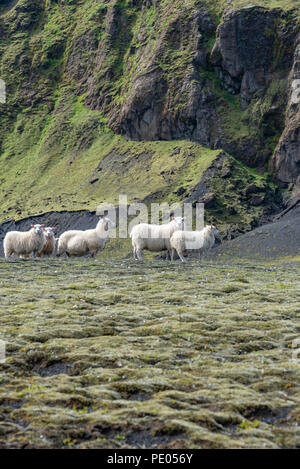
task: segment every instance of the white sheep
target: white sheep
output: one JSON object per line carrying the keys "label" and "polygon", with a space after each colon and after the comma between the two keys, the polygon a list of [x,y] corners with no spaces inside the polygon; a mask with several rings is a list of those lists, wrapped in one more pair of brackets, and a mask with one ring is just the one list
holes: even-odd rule
{"label": "white sheep", "polygon": [[157,252],[167,250],[167,259],[171,254],[170,239],[174,232],[184,229],[184,218],[180,217],[173,218],[169,223],[158,225],[153,225],[144,223],[134,226],[130,234],[132,240],[133,252],[133,256],[135,260],[142,260],[142,251],[145,249],[153,252]]}
{"label": "white sheep", "polygon": [[45,227],[44,230],[45,239],[45,243],[41,251],[39,251],[37,255],[38,257],[51,256],[54,254],[55,248],[55,237],[54,232],[55,228],[51,227]]}
{"label": "white sheep", "polygon": [[173,234],[171,238],[170,243],[172,251],[171,258],[173,261],[175,252],[176,251],[182,262],[186,262],[183,256],[184,251],[194,250],[198,251],[199,255],[199,260],[203,260],[204,254],[207,251],[212,248],[215,242],[215,236],[217,236],[219,232],[214,225],[207,225],[203,230],[199,231],[178,231]]}
{"label": "white sheep", "polygon": [[7,259],[12,256],[15,255],[26,258],[32,255],[32,257],[36,257],[37,253],[42,250],[45,242],[45,237],[43,229],[43,225],[35,224],[37,225],[31,225],[31,229],[29,231],[25,232],[12,231],[7,233],[4,239],[3,243],[5,258]]}
{"label": "white sheep", "polygon": [[83,256],[89,254],[93,257],[100,251],[104,249],[108,235],[109,228],[112,228],[116,225],[107,217],[102,217],[99,221],[95,229],[84,230],[73,230],[64,232],[59,238],[58,243],[58,248],[57,257],[60,257],[64,253],[66,253],[67,257],[76,256]]}

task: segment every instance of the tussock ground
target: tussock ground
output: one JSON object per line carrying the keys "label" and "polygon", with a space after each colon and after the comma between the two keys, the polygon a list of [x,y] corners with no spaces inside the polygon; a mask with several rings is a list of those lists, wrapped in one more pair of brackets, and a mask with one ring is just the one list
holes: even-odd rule
{"label": "tussock ground", "polygon": [[52,260],[0,262],[0,295],[1,339],[7,342],[6,362],[0,366],[0,448],[13,448],[267,448],[300,447],[300,363],[291,359],[296,356],[295,339],[300,339],[299,266],[293,265],[284,266],[224,265],[190,263],[186,265],[161,261],[135,263],[128,261]]}

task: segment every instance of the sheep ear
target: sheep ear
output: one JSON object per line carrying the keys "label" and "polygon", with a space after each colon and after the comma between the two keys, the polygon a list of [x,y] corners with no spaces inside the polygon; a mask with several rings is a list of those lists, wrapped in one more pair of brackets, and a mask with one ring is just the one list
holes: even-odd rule
{"label": "sheep ear", "polygon": [[171,219],[174,220],[175,220],[175,217],[173,215]]}

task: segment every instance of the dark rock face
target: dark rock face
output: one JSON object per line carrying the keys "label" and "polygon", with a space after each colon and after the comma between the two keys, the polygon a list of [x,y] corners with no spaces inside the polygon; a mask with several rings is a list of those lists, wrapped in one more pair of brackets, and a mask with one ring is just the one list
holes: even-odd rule
{"label": "dark rock face", "polygon": [[[130,19],[123,14],[116,2],[111,2],[107,7],[105,18],[100,19],[105,37],[100,42],[92,31],[86,31],[74,40],[71,46],[66,67],[66,73],[77,84],[78,94],[86,93],[86,105],[92,109],[101,110],[108,118],[108,123],[112,130],[134,140],[147,140],[189,138],[214,148],[220,140],[220,133],[213,95],[206,81],[199,72],[199,67],[207,67],[208,50],[206,46],[207,38],[213,37],[216,27],[206,10],[202,8],[194,11],[191,17],[186,17],[181,11],[166,28],[154,25],[154,33],[157,37],[154,44],[141,27],[135,42],[130,32]],[[130,84],[124,93],[121,106],[113,101],[113,85],[119,76],[122,62],[122,75],[130,74]],[[151,3],[159,9],[159,2],[144,2],[142,19]],[[179,70],[175,67],[171,57],[177,51],[181,52],[176,59],[179,63]],[[127,44],[131,44],[129,56],[123,59]],[[133,59],[135,64],[134,72],[130,67]],[[117,51],[113,61],[111,56],[113,50]]]}
{"label": "dark rock face", "polygon": [[[211,131],[217,118],[213,103],[212,95],[208,90],[204,90],[204,84],[201,80],[200,76],[195,73],[188,75],[175,96],[175,100],[185,93],[186,97],[186,101],[185,108],[181,110],[180,114],[175,115],[167,111],[169,87],[160,69],[156,69],[138,78],[133,85],[131,94],[122,108],[116,130],[118,130],[127,137],[136,140],[144,140],[188,138],[195,140],[203,144],[215,146],[214,138]],[[111,126],[115,127],[112,121]]]}
{"label": "dark rock face", "polygon": [[246,187],[244,191],[245,195],[248,196],[256,193],[261,191],[261,188],[259,187],[255,184],[250,184],[247,186]]}
{"label": "dark rock face", "polygon": [[290,90],[289,95],[289,100],[286,115],[286,126],[274,154],[273,160],[276,177],[282,184],[295,183],[299,186],[300,164],[300,34],[298,40],[298,44],[295,51],[293,67],[289,79],[289,86]]}
{"label": "dark rock face", "polygon": [[[297,30],[293,16],[280,9],[271,10],[258,6],[229,11],[224,15],[218,28],[203,6],[187,13],[178,10],[170,22],[162,24],[163,6],[159,1],[145,0],[140,8],[138,2],[133,1],[132,5],[141,9],[141,23],[135,37],[130,29],[135,17],[124,13],[116,1],[109,2],[96,19],[103,34],[101,39],[90,29],[75,37],[69,50],[65,73],[76,83],[75,93],[86,95],[85,104],[92,109],[101,110],[112,130],[132,140],[157,140],[190,139],[214,149],[221,148],[252,167],[266,169],[282,132],[282,136],[274,158],[275,176],[282,182],[294,182],[299,174],[298,159],[299,150],[298,114],[290,105],[285,127],[284,117],[288,98],[288,78],[294,63],[298,64],[297,53],[294,57]],[[238,113],[238,109],[232,110],[216,87],[220,86],[232,95],[241,98],[235,105],[241,112],[241,123],[248,131],[234,133],[230,128],[234,119],[230,112]],[[150,36],[147,27],[147,10],[152,7],[156,8],[155,17]],[[214,40],[217,29],[217,39],[212,51],[208,43]],[[120,90],[115,87],[118,81],[123,83]],[[276,83],[281,83],[281,89],[276,90]],[[119,92],[121,99],[114,99]],[[294,76],[298,68],[294,65]]]}
{"label": "dark rock face", "polygon": [[[142,57],[143,61],[138,67],[139,72],[133,80],[132,86],[119,113],[113,114],[109,122],[113,130],[135,140],[143,140],[188,138],[216,148],[219,137],[218,121],[212,93],[207,84],[206,80],[201,77],[198,70],[198,66],[207,67],[207,51],[203,43],[203,37],[212,33],[214,26],[206,10],[196,10],[191,21],[180,16],[171,24],[158,43],[154,53],[149,46],[145,46]],[[186,68],[181,71],[182,76],[180,80],[165,70],[165,66],[158,65],[168,55],[170,48],[184,51],[183,44],[192,44],[190,55]],[[145,66],[146,56],[148,59]]]}
{"label": "dark rock face", "polygon": [[284,14],[281,10],[269,10],[259,7],[251,7],[236,11],[232,10],[225,16],[217,31],[217,39],[212,54],[212,61],[225,89],[232,93],[240,93],[243,107],[247,106],[255,94],[263,92],[277,66],[276,48],[280,43],[280,66],[283,71],[290,68],[292,61],[291,47],[294,34],[293,30],[282,30],[279,21]]}
{"label": "dark rock face", "polygon": [[185,194],[186,190],[184,187],[180,187],[176,192],[176,195],[181,196],[184,194]]}
{"label": "dark rock face", "polygon": [[[131,93],[121,110],[119,122],[120,130],[129,138],[135,140],[153,140],[160,139],[162,135],[170,138],[167,120],[162,117],[163,109],[163,99],[167,92],[168,88],[161,69],[157,68],[137,78],[133,85]],[[111,121],[113,128],[115,126]]]}
{"label": "dark rock face", "polygon": [[[210,58],[203,39],[209,36],[215,27],[206,11],[202,9],[195,12],[191,21],[187,23],[182,16],[175,20],[166,32],[152,55],[146,47],[143,52],[144,61],[148,56],[146,71],[141,63],[138,67],[139,71],[120,109],[110,117],[109,124],[114,131],[134,140],[173,139],[188,138],[213,148],[222,148],[253,167],[266,167],[272,151],[271,145],[265,145],[266,139],[273,139],[284,130],[285,94],[288,85],[284,85],[281,99],[272,98],[272,102],[267,108],[263,102],[273,82],[287,78],[292,66],[295,37],[294,24],[282,10],[268,10],[259,6],[231,11],[225,15],[217,31],[217,39]],[[224,129],[219,115],[220,105],[209,80],[203,76],[203,70],[210,70],[212,66],[220,79],[222,85],[229,93],[241,95],[241,110],[256,102],[258,111],[257,128],[250,136],[237,139]],[[162,66],[166,52],[171,47],[180,49],[187,39],[192,45],[193,53],[185,71],[181,71],[181,79],[177,82]],[[288,139],[292,142],[288,151],[297,154],[297,129],[290,128]],[[291,174],[290,166],[295,167],[295,157],[286,156],[287,163],[283,163],[283,170]],[[295,174],[299,170],[296,163]]]}
{"label": "dark rock face", "polygon": [[201,201],[207,209],[214,207],[214,206],[216,202],[216,197],[214,193],[210,192],[206,194],[205,194],[201,200]]}
{"label": "dark rock face", "polygon": [[[251,7],[238,10],[232,10],[224,15],[223,19],[217,30],[217,40],[211,54],[211,61],[221,81],[223,88],[233,95],[240,95],[241,110],[250,109],[250,115],[249,124],[254,122],[257,127],[257,131],[240,141],[234,140],[230,141],[225,135],[222,140],[222,148],[239,158],[243,155],[242,159],[250,166],[257,167],[266,166],[274,149],[265,144],[266,140],[278,137],[284,130],[284,117],[288,91],[288,76],[293,65],[293,53],[295,46],[297,28],[293,19],[280,9],[270,10],[260,7]],[[291,175],[291,170],[289,166],[295,164],[290,161],[283,164],[282,170]],[[275,89],[277,83],[282,83],[282,89],[275,91],[270,97],[270,90]],[[294,129],[290,129],[291,136],[287,138],[294,142],[297,138],[294,133]],[[291,153],[296,153],[293,143]],[[280,159],[290,160],[289,156]],[[255,105],[258,112],[254,111]]]}
{"label": "dark rock face", "polygon": [[250,203],[255,206],[259,206],[260,205],[264,202],[265,197],[262,193],[262,195],[253,195],[250,200]]}

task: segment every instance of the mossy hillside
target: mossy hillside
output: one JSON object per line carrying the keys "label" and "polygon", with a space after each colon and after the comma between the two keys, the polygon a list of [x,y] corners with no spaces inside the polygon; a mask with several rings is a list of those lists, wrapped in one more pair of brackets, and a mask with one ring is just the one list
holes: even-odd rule
{"label": "mossy hillside", "polygon": [[296,351],[293,345],[299,336],[299,266],[291,264],[283,266],[252,264],[189,263],[112,261],[103,262],[100,255],[97,262],[86,259],[68,261],[62,260],[0,262],[0,308],[2,323],[0,339],[7,342],[6,364],[0,364],[0,448],[294,448],[299,446],[299,399],[300,385],[299,364],[291,359]]}
{"label": "mossy hillside", "polygon": [[[119,136],[113,134],[105,125],[105,121],[98,111],[90,111],[83,106],[80,99],[75,98],[67,89],[62,94],[58,95],[52,116],[45,117],[43,107],[34,114],[26,111],[19,115],[12,133],[6,141],[0,160],[5,170],[1,177],[0,197],[2,210],[2,219],[13,217],[20,218],[49,211],[67,209],[71,210],[84,209],[95,210],[100,202],[118,203],[119,193],[128,194],[128,201],[143,200],[152,194],[159,193],[156,198],[160,200],[181,185],[192,186],[201,179],[201,176],[220,152],[206,149],[197,144],[186,141],[158,142],[130,142]],[[103,167],[99,170],[102,161]]]}
{"label": "mossy hillside", "polygon": [[[130,143],[106,129],[110,110],[116,110],[130,92],[131,83],[146,67],[151,57],[161,57],[157,65],[162,68],[168,80],[173,80],[174,90],[188,69],[191,60],[192,42],[187,42],[187,34],[183,34],[178,48],[172,34],[188,25],[199,2],[193,0],[185,3],[166,0],[157,7],[146,5],[142,8],[125,0],[109,3],[88,1],[59,3],[52,1],[43,2],[20,0],[17,6],[1,16],[0,75],[7,82],[8,102],[1,110],[0,128],[1,152],[1,218],[20,217],[51,210],[93,208],[102,200],[111,199],[122,190],[136,200],[157,193],[170,200],[176,199],[173,194],[181,185],[188,189],[198,180],[217,153],[188,142]],[[223,90],[215,73],[199,69],[200,77],[207,80],[207,84],[213,91],[224,133],[233,140],[242,140],[257,131],[256,121],[260,123],[261,105],[250,111],[241,111],[239,99]],[[96,96],[105,97],[101,112],[88,110],[87,106],[92,107],[86,81],[86,75],[93,76]],[[98,175],[93,175],[100,162],[115,154],[115,174],[106,174],[94,183],[90,184]],[[171,103],[168,112],[177,114],[186,101],[183,93],[179,100]],[[204,39],[208,52],[212,48],[216,32],[212,30]],[[279,135],[265,138],[271,154]],[[101,49],[103,61],[99,70],[95,64],[94,55]],[[209,2],[209,6],[216,12],[221,2]],[[182,149],[177,155],[171,156],[175,145]],[[189,151],[195,155],[189,159],[185,156]],[[137,181],[136,188],[132,189],[132,180]],[[213,14],[216,24],[221,18]],[[148,162],[146,166],[142,163],[146,158]]]}
{"label": "mossy hillside", "polygon": [[[146,152],[160,154],[161,160],[173,147],[173,143],[147,144],[130,144],[116,137],[103,126],[105,122],[101,114],[84,109],[85,95],[77,102],[72,97],[77,92],[76,87],[64,82],[63,71],[66,65],[72,41],[89,31],[99,40],[109,41],[105,36],[105,16],[107,5],[97,2],[83,2],[76,6],[71,3],[59,5],[54,2],[47,2],[42,9],[40,20],[32,26],[33,31],[24,29],[21,34],[12,28],[16,13],[12,11],[2,19],[8,34],[4,37],[1,70],[1,75],[8,81],[9,111],[1,121],[6,132],[2,133],[3,143],[1,160],[5,168],[2,180],[3,208],[4,217],[17,215],[19,217],[34,212],[36,206],[39,213],[45,210],[66,208],[70,209],[84,208],[79,202],[85,203],[84,195],[92,197],[89,207],[94,208],[99,199],[114,196],[122,189],[128,193],[128,182],[132,182],[133,170],[120,188],[108,180],[101,183],[103,190],[97,190],[97,184],[91,189],[85,182],[98,163],[113,149],[120,151],[124,156],[124,149],[131,149],[131,155]],[[143,176],[139,177],[133,196],[137,198],[146,196],[153,191],[164,189],[166,182],[161,174],[154,180],[161,165],[161,171],[168,172],[170,161],[161,161],[153,157],[154,171],[148,169],[151,181]],[[118,58],[128,42],[117,37],[111,48],[111,54],[120,54],[114,57],[110,55],[108,60],[114,70],[116,64],[122,78],[122,68]],[[151,34],[154,16],[154,9],[147,10],[134,22],[134,11],[130,22],[134,31],[138,32],[138,22],[143,21]],[[30,61],[35,72],[34,83],[28,86]],[[118,6],[125,15],[127,2],[117,2]],[[20,65],[20,57],[28,57],[28,66]],[[175,157],[175,171],[182,166],[179,157]],[[139,193],[143,187],[146,181],[149,187],[143,194]],[[51,204],[52,194],[58,199],[60,193],[60,201]],[[182,142],[182,148],[189,148],[191,144]],[[166,12],[174,7],[166,2]],[[138,167],[133,171],[137,174],[144,169]],[[28,198],[25,194],[29,194],[28,208],[25,208]],[[78,200],[72,196],[75,191],[78,196]],[[163,21],[169,21],[167,13]],[[89,60],[89,50],[85,59]],[[195,177],[202,176],[200,171]],[[114,90],[117,91],[117,79]],[[81,154],[84,146],[85,155]],[[26,9],[22,16],[26,17]],[[28,88],[30,97],[26,95]],[[21,3],[27,5],[25,0]]]}
{"label": "mossy hillside", "polygon": [[[176,89],[190,68],[195,46],[189,37],[189,28],[195,11],[199,6],[197,1],[183,2],[166,0],[157,7],[149,6],[134,6],[131,1],[121,0],[110,3],[85,1],[75,4],[71,2],[60,4],[51,1],[43,3],[38,7],[34,2],[35,15],[31,18],[27,0],[21,0],[18,5],[24,5],[24,11],[16,16],[16,9],[12,10],[2,18],[4,33],[0,51],[2,55],[0,73],[8,83],[9,95],[9,104],[35,105],[41,100],[53,103],[53,92],[62,83],[76,82],[75,93],[80,94],[87,90],[87,79],[92,77],[93,86],[85,100],[91,106],[100,106],[104,113],[112,116],[112,125],[120,105],[126,98],[135,79],[151,67],[159,66],[164,72],[165,79],[173,90],[168,107],[168,113],[176,114],[181,106],[185,107],[184,95],[176,98]],[[230,123],[232,119],[238,111],[239,103],[235,101],[234,109],[225,109],[220,105],[221,118],[224,113],[225,132],[235,137],[234,129],[235,123],[226,131],[226,122]],[[215,39],[215,31],[211,30],[202,40],[210,51]],[[29,28],[22,28],[22,32],[13,28],[17,18],[23,24],[28,16]],[[101,67],[97,67],[93,57],[100,52]],[[209,2],[210,7],[215,12],[220,2]],[[94,93],[102,96],[96,98],[90,95]],[[220,19],[215,18],[216,26]],[[31,92],[25,93],[27,87]],[[226,93],[222,96],[228,100]],[[217,77],[213,73],[212,80]]]}

